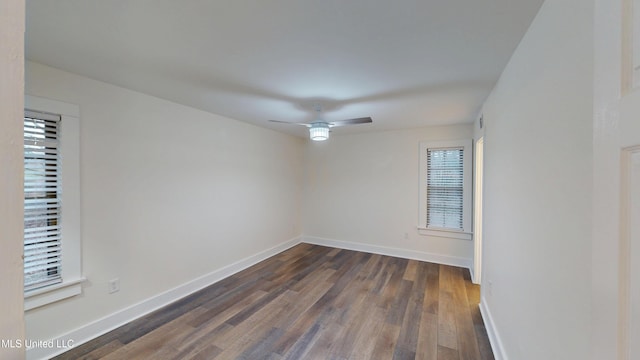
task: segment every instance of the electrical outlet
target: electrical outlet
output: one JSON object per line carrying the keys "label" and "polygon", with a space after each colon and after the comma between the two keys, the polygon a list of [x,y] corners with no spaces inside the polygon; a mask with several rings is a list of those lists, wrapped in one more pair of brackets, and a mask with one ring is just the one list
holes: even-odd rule
{"label": "electrical outlet", "polygon": [[406,232],[404,234],[404,239],[409,239],[409,234],[410,233]]}
{"label": "electrical outlet", "polygon": [[119,291],[120,289],[120,283],[118,278],[117,278],[110,280],[108,283],[108,290],[109,294],[111,294]]}
{"label": "electrical outlet", "polygon": [[489,280],[488,282],[487,280],[487,294],[490,296],[492,296],[493,286],[493,282]]}

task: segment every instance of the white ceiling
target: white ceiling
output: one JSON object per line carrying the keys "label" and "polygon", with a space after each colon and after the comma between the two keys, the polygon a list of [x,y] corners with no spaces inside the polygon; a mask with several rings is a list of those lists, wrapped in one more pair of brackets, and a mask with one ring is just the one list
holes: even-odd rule
{"label": "white ceiling", "polygon": [[157,1],[143,0],[28,0],[27,9],[26,56],[30,60],[257,125],[304,136],[305,128],[272,123],[266,120],[309,121],[313,119],[313,103],[322,103],[327,121],[370,116],[375,123],[335,129],[339,132],[385,130],[472,122],[537,11],[544,0],[406,0],[394,1],[372,0],[208,0]]}

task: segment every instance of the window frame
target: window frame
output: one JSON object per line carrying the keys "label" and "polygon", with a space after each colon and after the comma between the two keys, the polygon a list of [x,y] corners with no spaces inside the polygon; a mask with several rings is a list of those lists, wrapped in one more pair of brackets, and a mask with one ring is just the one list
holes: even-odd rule
{"label": "window frame", "polygon": [[25,311],[80,294],[82,290],[81,284],[84,280],[81,270],[81,227],[80,204],[80,107],[76,105],[54,100],[29,95],[25,95],[25,110],[55,114],[61,116],[60,134],[60,168],[62,209],[63,215],[61,219],[62,233],[62,255],[61,272],[62,282],[38,288],[24,292],[25,304]]}
{"label": "window frame", "polygon": [[[419,167],[419,203],[419,208],[418,229],[420,234],[424,235],[453,238],[465,240],[472,240],[472,170],[473,151],[471,139],[463,139],[459,140],[435,141],[426,141],[420,142]],[[464,155],[463,160],[463,209],[462,230],[427,226],[427,193],[428,169],[427,162],[428,158],[427,151],[430,149],[434,150],[447,148],[463,148]]]}

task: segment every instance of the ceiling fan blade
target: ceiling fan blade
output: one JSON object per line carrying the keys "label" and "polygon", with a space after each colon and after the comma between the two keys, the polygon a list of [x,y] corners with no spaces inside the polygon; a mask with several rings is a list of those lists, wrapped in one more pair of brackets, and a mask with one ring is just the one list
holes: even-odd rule
{"label": "ceiling fan blade", "polygon": [[368,123],[372,123],[372,121],[371,117],[364,117],[362,118],[358,118],[350,119],[335,121],[329,123],[330,127],[335,127],[360,124]]}
{"label": "ceiling fan blade", "polygon": [[295,122],[291,122],[276,120],[269,120],[267,121],[278,123],[288,124],[293,125],[301,125],[307,127],[311,126],[309,125],[311,124]]}

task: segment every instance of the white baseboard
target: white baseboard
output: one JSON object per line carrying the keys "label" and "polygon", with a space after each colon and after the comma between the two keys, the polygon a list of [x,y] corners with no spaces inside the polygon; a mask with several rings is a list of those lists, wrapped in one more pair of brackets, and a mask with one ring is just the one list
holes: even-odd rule
{"label": "white baseboard", "polygon": [[[222,268],[152,297],[66,333],[58,336],[48,342],[54,344],[72,345],[68,348],[52,347],[42,347],[27,349],[27,360],[47,359],[60,354],[119,327],[206,287],[262,261],[302,242],[350,250],[360,251],[436,263],[472,269],[472,260],[466,258],[388,247],[315,237],[304,236],[294,238],[269,249],[248,257]],[[487,320],[484,320],[496,355],[496,360],[506,360],[506,357],[498,358]]]}
{"label": "white baseboard", "polygon": [[487,332],[494,356],[495,360],[506,360],[508,359],[505,352],[501,339],[497,330],[490,311],[487,305],[485,298],[483,297],[481,300],[479,308],[480,308],[480,312],[484,322],[485,328]]}
{"label": "white baseboard", "polygon": [[435,263],[472,269],[472,260],[467,258],[423,252],[420,251],[389,247],[360,243],[337,240],[310,236],[302,236],[302,242],[312,244],[320,245],[337,248],[366,252],[397,257]]}
{"label": "white baseboard", "polygon": [[[300,243],[302,238],[296,237],[259,253],[248,257],[162,293],[102,318],[50,340],[49,344],[77,346],[95,338],[180,299],[219,281]],[[48,359],[71,349],[57,346],[49,347],[42,347],[27,349],[27,359]]]}

